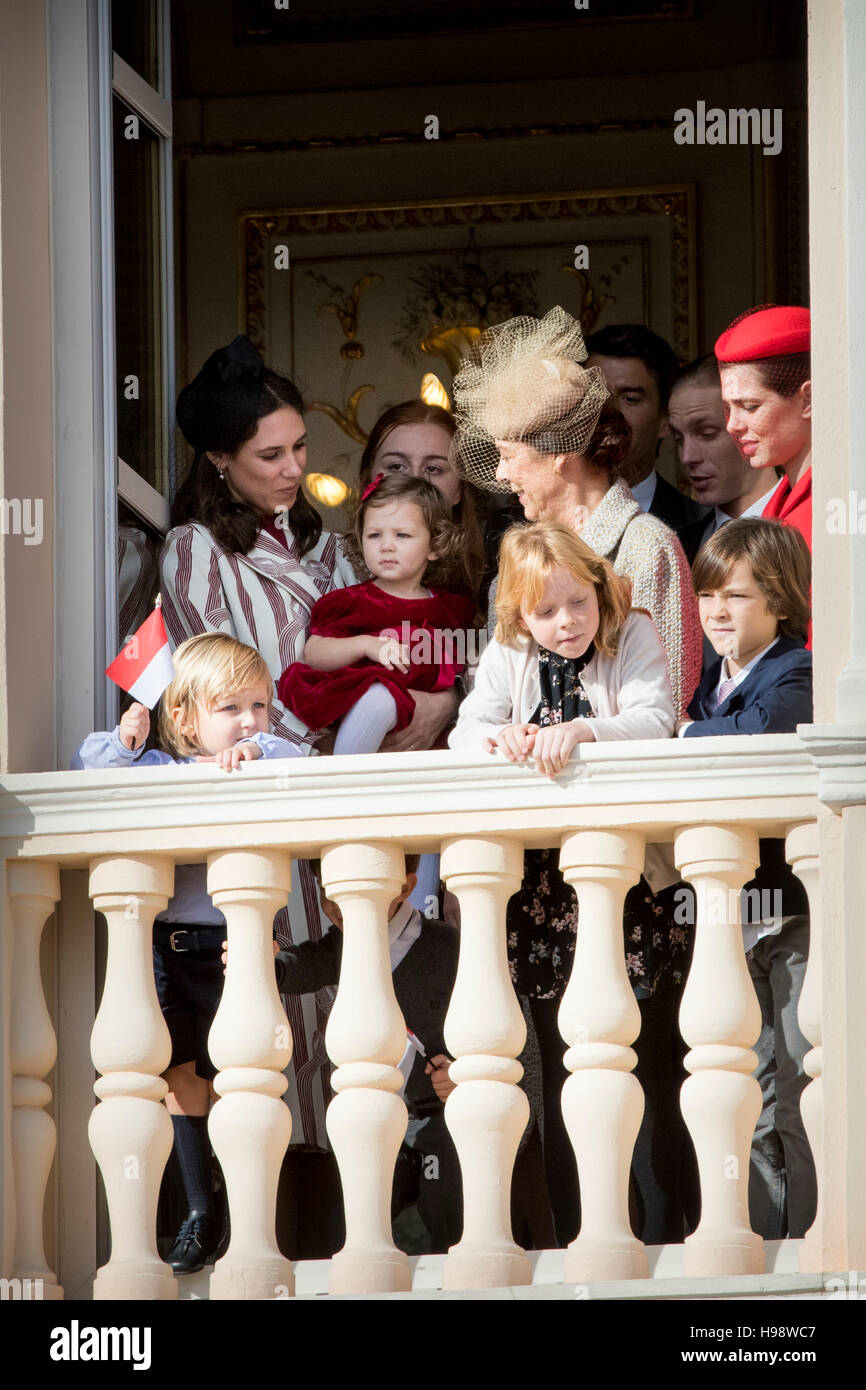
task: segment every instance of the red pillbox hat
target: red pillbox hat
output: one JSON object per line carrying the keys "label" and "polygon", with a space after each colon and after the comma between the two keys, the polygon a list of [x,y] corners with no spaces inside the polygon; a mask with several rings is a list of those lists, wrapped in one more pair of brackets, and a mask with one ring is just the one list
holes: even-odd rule
{"label": "red pillbox hat", "polygon": [[774,306],[750,312],[737,318],[716,341],[714,351],[718,362],[744,362],[810,352],[810,312],[808,308],[797,306]]}

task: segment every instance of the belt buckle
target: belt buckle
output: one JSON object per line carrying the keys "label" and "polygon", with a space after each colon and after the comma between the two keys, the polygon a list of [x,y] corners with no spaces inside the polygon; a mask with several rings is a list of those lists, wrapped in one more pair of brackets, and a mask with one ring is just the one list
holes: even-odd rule
{"label": "belt buckle", "polygon": [[178,929],[171,932],[169,938],[170,949],[174,952],[180,953],[189,951],[190,947],[183,947],[176,945],[175,940],[176,936],[181,935],[189,935],[188,931],[184,929]]}

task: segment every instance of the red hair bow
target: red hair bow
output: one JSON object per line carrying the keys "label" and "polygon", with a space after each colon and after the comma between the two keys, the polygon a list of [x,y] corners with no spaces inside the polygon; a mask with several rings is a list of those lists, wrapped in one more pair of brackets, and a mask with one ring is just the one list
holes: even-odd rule
{"label": "red hair bow", "polygon": [[386,476],[384,473],[380,473],[369,483],[363,491],[361,497],[361,503],[364,503],[377,489],[381,484]]}

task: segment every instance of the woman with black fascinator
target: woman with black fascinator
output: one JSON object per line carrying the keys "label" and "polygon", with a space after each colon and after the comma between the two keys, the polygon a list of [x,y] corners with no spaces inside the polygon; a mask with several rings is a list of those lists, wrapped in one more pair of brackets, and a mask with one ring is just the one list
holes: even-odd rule
{"label": "woman with black fascinator", "polygon": [[[302,397],[290,380],[268,369],[246,337],[237,337],[232,344],[215,352],[177,399],[177,422],[196,454],[188,476],[174,500],[171,529],[161,555],[163,611],[170,638],[175,644],[206,630],[220,630],[259,650],[276,681],[292,660],[302,657],[311,608],[323,594],[356,581],[334,534],[323,531],[321,519],[300,488],[306,461],[306,436]],[[276,701],[271,716],[272,730],[309,753],[317,736]]]}
{"label": "woman with black fascinator", "polygon": [[[164,618],[172,644],[211,629],[225,632],[260,651],[276,682],[293,661],[302,659],[312,607],[324,593],[358,582],[337,535],[323,530],[321,518],[302,491],[301,482],[307,463],[303,399],[293,382],[266,367],[248,339],[239,335],[230,345],[213,353],[192,382],[180,392],[177,404],[178,425],[195,452],[193,465],[172,506],[172,525],[160,558]],[[455,713],[456,699],[447,692],[419,693],[414,721],[399,739],[402,749],[428,749]],[[276,699],[271,714],[271,730],[310,753],[322,731],[309,729]]]}
{"label": "woman with black fascinator", "polygon": [[[173,504],[172,523],[160,560],[163,617],[173,646],[204,631],[221,631],[258,650],[276,681],[304,652],[312,608],[322,595],[358,582],[336,534],[323,530],[321,518],[300,488],[307,461],[303,398],[291,380],[267,368],[249,340],[242,336],[212,354],[193,381],[181,391],[177,404],[177,422],[196,455],[192,467]],[[319,1070],[316,1010],[312,996],[291,1001],[290,1014],[295,1042],[293,1074],[301,1078],[296,1095],[293,1081],[289,1094],[296,1112],[295,1141],[324,1145],[324,1099],[328,1087]],[[318,892],[306,862],[293,867],[291,929],[285,911],[277,918],[276,936],[283,946],[321,935]],[[412,723],[400,733],[402,748],[429,748],[456,711],[454,690],[414,693],[416,710]],[[271,708],[271,731],[311,754],[322,731],[309,728],[275,698]]]}

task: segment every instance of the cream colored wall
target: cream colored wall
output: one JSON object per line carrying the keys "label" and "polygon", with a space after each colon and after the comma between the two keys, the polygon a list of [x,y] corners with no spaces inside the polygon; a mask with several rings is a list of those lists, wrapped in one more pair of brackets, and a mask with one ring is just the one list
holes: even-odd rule
{"label": "cream colored wall", "polygon": [[856,1270],[866,1267],[866,1202],[862,1157],[866,1144],[866,1095],[863,1088],[863,1064],[866,1057],[866,951],[863,934],[863,903],[866,898],[866,772],[866,636],[863,625],[866,542],[862,537],[827,533],[827,502],[832,498],[866,497],[866,459],[863,452],[863,394],[857,378],[862,365],[862,314],[866,288],[863,260],[866,141],[862,93],[866,19],[861,0],[810,0],[810,86],[811,272],[813,313],[814,471],[813,526],[815,721],[829,736],[826,775],[846,780],[836,811],[825,810],[820,817],[822,874],[824,1006],[824,1089],[825,1215],[821,1241],[823,1267]]}
{"label": "cream colored wall", "polygon": [[811,96],[809,138],[810,183],[815,194],[810,201],[811,284],[813,311],[814,482],[813,525],[814,606],[822,620],[815,623],[814,644],[816,679],[814,683],[815,723],[832,724],[836,718],[836,681],[848,658],[850,617],[847,604],[838,602],[837,596],[848,592],[850,576],[848,537],[829,536],[823,523],[830,497],[846,497],[849,489],[849,393],[848,362],[844,347],[849,330],[847,269],[845,87],[839,77],[844,61],[841,0],[812,0],[813,20],[810,47],[809,83]]}
{"label": "cream colored wall", "polygon": [[19,0],[0,0],[0,245],[2,249],[2,308],[0,322],[0,489],[3,498],[42,500],[42,543],[26,544],[24,535],[3,536],[0,570],[0,650],[5,677],[0,688],[0,769],[10,771],[48,769],[54,767],[52,350],[50,320],[49,198],[48,131],[44,7],[39,4],[22,5]]}

